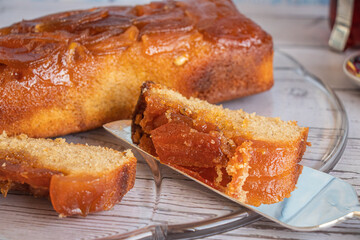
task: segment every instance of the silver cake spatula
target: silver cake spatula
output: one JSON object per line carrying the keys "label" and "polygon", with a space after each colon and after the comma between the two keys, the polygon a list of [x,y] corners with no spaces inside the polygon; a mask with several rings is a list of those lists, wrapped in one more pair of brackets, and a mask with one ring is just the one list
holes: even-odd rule
{"label": "silver cake spatula", "polygon": [[[267,205],[263,204],[258,207],[245,204],[218,191],[173,167],[169,167],[183,175],[188,177],[211,190],[263,216],[288,228],[300,231],[312,231],[331,226],[348,218],[356,217],[360,218],[360,206],[357,194],[351,185],[335,177],[317,170],[304,166],[302,173],[299,178],[295,189],[292,193],[290,197],[281,202]],[[144,151],[131,142],[131,120],[122,120],[106,124],[103,127],[112,134],[126,143],[130,147],[138,151],[147,159],[158,160],[158,159]]]}

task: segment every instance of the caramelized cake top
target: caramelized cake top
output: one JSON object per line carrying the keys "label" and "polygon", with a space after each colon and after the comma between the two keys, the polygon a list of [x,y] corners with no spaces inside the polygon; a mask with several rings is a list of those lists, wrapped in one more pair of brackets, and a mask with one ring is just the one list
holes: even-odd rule
{"label": "caramelized cake top", "polygon": [[66,49],[71,53],[72,49],[80,45],[84,47],[83,51],[89,51],[93,54],[107,54],[125,49],[135,41],[141,41],[147,45],[145,52],[149,55],[164,51],[169,51],[172,46],[163,43],[183,37],[184,33],[223,45],[229,45],[247,48],[253,46],[271,42],[271,37],[252,21],[238,12],[234,4],[229,0],[192,0],[177,1],[153,2],[149,4],[130,7],[124,6],[120,7],[102,7],[85,10],[71,11],[49,15],[31,20],[25,20],[7,27],[0,29],[0,64],[21,66],[21,64],[32,63],[53,55]]}

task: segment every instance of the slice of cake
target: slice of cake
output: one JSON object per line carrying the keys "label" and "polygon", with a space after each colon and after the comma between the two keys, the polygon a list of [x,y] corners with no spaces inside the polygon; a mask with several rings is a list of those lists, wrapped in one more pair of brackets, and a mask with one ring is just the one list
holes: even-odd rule
{"label": "slice of cake", "polygon": [[278,202],[289,196],[294,189],[302,167],[297,163],[301,160],[307,145],[308,128],[300,127],[293,121],[286,122],[276,118],[265,117],[247,113],[242,110],[234,111],[210,104],[205,101],[193,98],[185,98],[180,94],[161,85],[150,82],[145,82],[142,87],[140,96],[133,116],[132,131],[132,138],[134,143],[155,156],[158,156],[161,162],[171,165],[185,172],[203,182],[242,202],[256,206]]}
{"label": "slice of cake", "polygon": [[130,150],[123,152],[119,152],[111,149],[100,147],[76,144],[67,144],[64,139],[49,140],[47,139],[37,139],[29,138],[25,135],[20,135],[16,137],[8,137],[4,132],[0,137],[0,190],[5,197],[9,189],[26,191],[38,196],[49,196],[54,209],[62,216],[67,216],[77,214],[85,216],[89,213],[98,211],[111,209],[134,185],[136,169],[136,159]]}
{"label": "slice of cake", "polygon": [[271,36],[248,18],[238,12],[231,0],[189,0],[175,1],[169,0],[136,6],[115,6],[71,11],[53,14],[30,20],[25,20],[4,28],[0,28],[0,134],[4,129],[8,135],[25,134],[31,137],[52,137],[92,129],[111,121],[130,118],[136,103],[139,88],[143,82],[156,79],[156,82],[175,89],[184,95],[196,97],[212,102],[218,102],[258,93],[270,89],[273,84],[273,45]]}

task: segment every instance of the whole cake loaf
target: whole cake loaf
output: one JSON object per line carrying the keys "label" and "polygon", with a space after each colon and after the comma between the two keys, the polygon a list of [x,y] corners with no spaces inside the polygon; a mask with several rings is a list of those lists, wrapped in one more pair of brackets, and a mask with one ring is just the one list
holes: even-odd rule
{"label": "whole cake loaf", "polygon": [[176,92],[158,84],[147,82],[142,87],[142,91],[133,116],[132,127],[132,141],[146,151],[159,158],[161,162],[170,165],[242,202],[256,206],[278,202],[289,196],[295,188],[302,166],[297,163],[301,160],[307,145],[308,128],[300,127],[293,121],[286,122],[276,118],[265,117],[247,113],[241,110],[234,111],[210,104],[205,101],[194,98],[187,98]]}
{"label": "whole cake loaf", "polygon": [[269,89],[273,84],[272,66],[273,54],[272,38],[257,25],[239,12],[230,0],[186,0],[157,2],[142,6],[126,7],[105,7],[59,13],[31,20],[25,20],[7,27],[0,29],[0,131],[6,130],[9,135],[24,133],[32,137],[49,137],[87,130],[98,127],[107,122],[119,119],[130,118],[137,99],[139,88],[144,81],[151,80],[175,89],[188,97],[193,96],[212,102],[218,102],[256,93]]}
{"label": "whole cake loaf", "polygon": [[11,189],[23,191],[31,193],[39,197],[49,197],[54,208],[61,216],[66,216],[79,214],[84,216],[92,212],[96,212],[110,209],[121,200],[124,195],[134,186],[136,170],[136,159],[130,150],[123,152],[119,152],[111,149],[95,146],[91,146],[76,144],[67,144],[64,139],[49,140],[51,139],[38,139],[30,138],[23,134],[15,137],[9,137],[4,133],[0,135],[0,189],[2,194],[6,197],[7,192]]}

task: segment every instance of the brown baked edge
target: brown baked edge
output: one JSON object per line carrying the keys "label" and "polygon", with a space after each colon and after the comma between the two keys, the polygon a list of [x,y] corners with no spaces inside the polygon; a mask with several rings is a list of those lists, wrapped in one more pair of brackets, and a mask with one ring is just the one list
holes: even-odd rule
{"label": "brown baked edge", "polygon": [[[33,195],[36,197],[44,197],[49,198],[54,208],[61,216],[80,215],[85,216],[91,213],[111,209],[116,203],[120,202],[124,195],[134,186],[136,174],[136,158],[131,157],[131,160],[109,173],[104,174],[100,176],[90,176],[86,175],[76,176],[65,176],[60,172],[42,168],[33,168],[18,162],[14,164],[3,159],[0,159],[0,191],[5,198],[9,191],[19,191]],[[42,176],[41,186],[37,184],[39,180],[26,177],[23,174],[31,176],[43,172],[46,174]],[[92,193],[82,197],[76,189],[78,185],[81,191],[85,184],[87,191]],[[61,185],[67,182],[71,182],[70,185],[63,187]],[[87,205],[81,207],[84,201],[88,201]],[[13,168],[7,171],[6,167]],[[105,189],[101,184],[106,185]],[[15,173],[16,169],[21,169]],[[61,203],[66,201],[66,205]]]}

